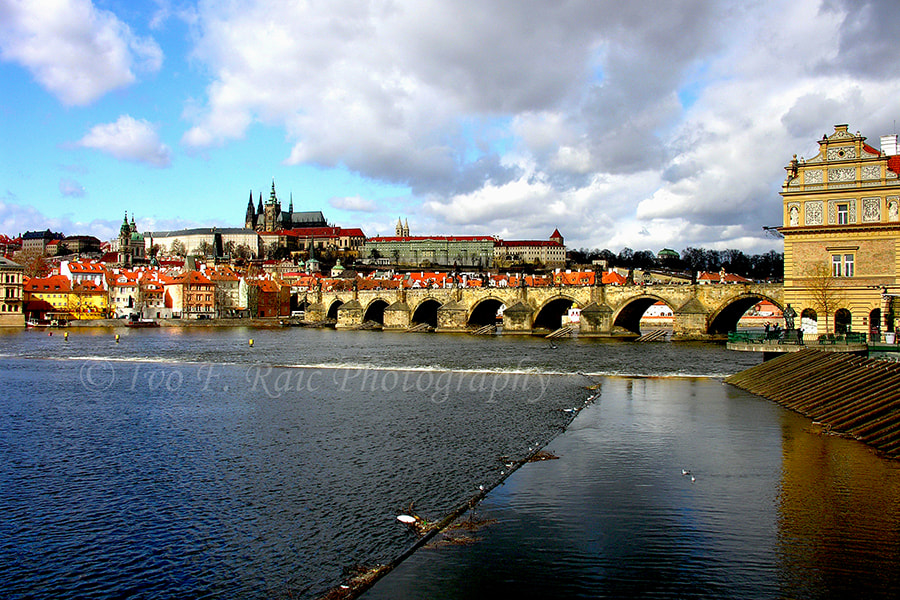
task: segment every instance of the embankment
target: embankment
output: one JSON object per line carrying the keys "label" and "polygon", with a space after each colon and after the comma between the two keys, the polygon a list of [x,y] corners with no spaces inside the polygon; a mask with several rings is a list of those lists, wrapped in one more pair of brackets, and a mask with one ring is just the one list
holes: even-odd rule
{"label": "embankment", "polygon": [[[269,318],[226,318],[204,319],[154,319],[161,327],[252,327],[256,328],[273,327],[281,327],[281,320],[288,319],[285,317],[273,317]],[[126,319],[92,319],[88,320],[73,320],[68,323],[68,327],[126,327]]]}
{"label": "embankment", "polygon": [[844,354],[829,353],[809,349],[794,353],[788,353],[728,377],[725,382],[766,398],[813,420],[832,432],[850,436],[876,449],[889,458],[900,459],[900,364]]}

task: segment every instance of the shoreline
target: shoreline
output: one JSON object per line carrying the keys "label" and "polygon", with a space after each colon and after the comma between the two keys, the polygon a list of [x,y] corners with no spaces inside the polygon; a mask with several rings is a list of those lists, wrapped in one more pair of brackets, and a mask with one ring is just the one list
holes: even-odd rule
{"label": "shoreline", "polygon": [[[152,319],[162,327],[255,327],[259,328],[272,327],[282,327],[281,323],[287,317],[268,317],[266,318],[225,318],[203,319]],[[91,327],[126,328],[127,319],[93,319],[70,321],[66,328],[86,328]]]}

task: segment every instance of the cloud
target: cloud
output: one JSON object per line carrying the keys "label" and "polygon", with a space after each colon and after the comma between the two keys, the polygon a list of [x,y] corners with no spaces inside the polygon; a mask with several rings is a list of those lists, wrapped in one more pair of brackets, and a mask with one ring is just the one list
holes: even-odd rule
{"label": "cloud", "polygon": [[59,182],[59,188],[61,195],[69,197],[85,197],[85,189],[80,183],[73,179],[69,178],[61,178]]}
{"label": "cloud", "polygon": [[129,26],[121,21],[111,12],[97,8],[88,0],[59,0],[50,4],[38,2],[18,2],[11,0],[0,0],[0,59],[17,63],[28,69],[39,83],[66,105],[87,105],[108,92],[132,84],[135,80],[134,69],[154,72],[160,69],[163,57],[161,49],[153,39],[135,36]]}
{"label": "cloud", "polygon": [[[8,193],[5,198],[0,198],[0,233],[13,236],[29,231],[42,231],[48,229],[68,235],[92,235],[103,241],[115,239],[119,235],[122,219],[95,219],[88,221],[81,221],[70,215],[64,215],[57,217],[48,217],[34,207],[21,204]],[[165,231],[199,227],[229,227],[233,225],[223,220],[216,220],[199,222],[191,219],[175,218],[142,217],[136,214],[136,224],[140,232]]]}
{"label": "cloud", "polygon": [[329,205],[337,209],[358,212],[373,212],[377,210],[377,206],[375,202],[369,199],[363,198],[359,196],[351,197],[338,197],[329,199]]}
{"label": "cloud", "polygon": [[[255,123],[283,128],[291,147],[284,163],[348,169],[371,180],[408,186],[411,227],[423,233],[484,233],[543,239],[557,226],[575,246],[707,245],[761,249],[779,244],[763,235],[762,225],[779,225],[783,167],[794,153],[806,155],[833,123],[851,123],[854,130],[872,127],[876,136],[890,129],[892,105],[884,100],[900,93],[900,68],[881,64],[896,53],[900,20],[886,0],[764,0],[756,3],[577,0],[559,4],[536,0],[396,0],[388,3],[353,0],[296,3],[238,0],[225,4],[201,0],[191,22],[196,43],[192,57],[211,74],[205,97],[190,102],[183,113],[190,126],[181,143],[198,150],[242,139]],[[385,201],[373,215],[373,228],[392,227]],[[357,199],[333,199],[332,207],[358,210]]]}
{"label": "cloud", "polygon": [[147,164],[156,167],[168,167],[171,162],[171,150],[160,141],[155,127],[146,120],[137,120],[128,115],[122,115],[116,122],[94,126],[85,137],[78,141],[77,145],[98,150],[121,160]]}

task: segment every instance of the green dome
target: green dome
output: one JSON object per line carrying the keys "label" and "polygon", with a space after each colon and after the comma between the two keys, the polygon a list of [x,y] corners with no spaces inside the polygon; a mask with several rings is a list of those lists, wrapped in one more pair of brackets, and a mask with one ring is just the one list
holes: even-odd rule
{"label": "green dome", "polygon": [[134,231],[131,235],[131,240],[134,241],[144,241],[144,237],[139,233]]}

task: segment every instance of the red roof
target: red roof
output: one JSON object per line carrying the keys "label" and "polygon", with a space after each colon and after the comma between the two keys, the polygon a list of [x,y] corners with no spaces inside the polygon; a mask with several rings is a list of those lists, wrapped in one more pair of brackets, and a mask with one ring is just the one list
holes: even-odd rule
{"label": "red roof", "polygon": [[614,271],[602,273],[601,281],[604,284],[625,285],[627,278]]}
{"label": "red roof", "polygon": [[495,245],[503,247],[565,247],[558,242],[550,240],[545,241],[543,240],[535,240],[511,241],[497,240]]}
{"label": "red roof", "polygon": [[380,237],[370,238],[369,241],[379,242],[402,241],[424,241],[428,240],[454,242],[457,241],[495,241],[493,237],[489,236],[378,236]]}
{"label": "red roof", "polygon": [[53,275],[45,278],[32,278],[27,281],[24,286],[24,290],[30,292],[67,292],[71,290],[70,282],[68,278],[62,275]]}
{"label": "red roof", "polygon": [[894,155],[888,157],[887,165],[889,170],[897,174],[900,174],[900,155]]}

